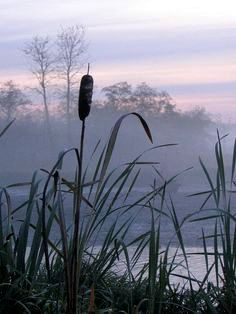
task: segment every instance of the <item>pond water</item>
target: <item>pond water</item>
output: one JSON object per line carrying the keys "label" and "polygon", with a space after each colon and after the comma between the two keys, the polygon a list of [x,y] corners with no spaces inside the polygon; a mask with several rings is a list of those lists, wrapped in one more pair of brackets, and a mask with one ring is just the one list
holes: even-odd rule
{"label": "pond water", "polygon": [[[204,220],[197,222],[193,222],[190,218],[185,221],[181,227],[182,235],[188,258],[188,261],[192,277],[201,281],[206,273],[205,262],[204,255],[198,254],[203,252],[202,237],[202,230],[204,230],[206,237],[214,233],[214,220]],[[119,210],[112,214],[97,235],[96,240],[96,247],[99,248],[111,225],[119,215],[120,225],[129,219],[133,219],[126,237],[126,243],[128,243],[140,235],[151,229],[151,218],[150,209],[140,206],[136,206],[123,215]],[[207,214],[206,209],[199,211],[205,197],[189,197],[189,191],[179,191],[181,192],[172,193],[171,198],[180,224],[183,221],[184,217],[189,216],[194,213],[196,213],[192,218],[202,217]],[[172,219],[170,218],[172,210],[170,196],[163,208],[163,212],[167,215],[160,215],[156,212],[156,227],[160,223],[161,236],[160,237],[161,248],[164,250],[170,242],[169,257],[171,262],[171,256],[174,256],[176,249],[179,245]],[[27,191],[25,188],[19,189],[20,188],[11,190],[11,193],[14,207],[21,203],[27,197]],[[186,266],[181,250],[179,250],[175,261],[178,265],[176,272],[180,275],[187,275]],[[71,199],[65,196],[65,214],[68,226],[71,221]],[[145,249],[135,269],[133,273],[137,273],[148,259],[148,249]],[[126,200],[131,203],[147,191],[140,189],[134,192],[131,199]],[[52,230],[51,238],[56,241],[59,237],[58,226],[54,226]],[[117,265],[119,271],[124,271],[127,266],[124,258]],[[13,216],[16,222],[23,217],[20,211]],[[215,208],[214,201],[209,201],[205,207],[211,209]],[[185,280],[178,277],[173,276],[173,282],[177,283]],[[207,245],[209,251],[212,251],[212,242],[208,240]],[[209,277],[214,283],[215,279],[213,269]],[[122,196],[116,204],[117,208],[122,205]],[[87,208],[82,211],[86,217],[89,217]],[[131,257],[135,246],[129,248],[129,253]],[[153,207],[159,208],[160,202],[157,200]],[[213,258],[209,256],[209,266],[213,262]]]}

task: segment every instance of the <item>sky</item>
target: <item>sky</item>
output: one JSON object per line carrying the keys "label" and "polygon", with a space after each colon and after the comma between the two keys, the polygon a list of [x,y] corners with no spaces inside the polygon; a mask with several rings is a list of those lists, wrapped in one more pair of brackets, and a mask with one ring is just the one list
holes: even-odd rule
{"label": "sky", "polygon": [[202,106],[216,117],[222,117],[222,119],[236,121],[236,2],[229,0],[222,1],[214,0],[164,0],[134,0],[56,0],[0,0],[0,82],[11,79],[21,85],[32,84],[32,78],[22,51],[25,43],[29,41],[36,35],[54,37],[60,28],[80,24],[84,25],[86,29],[86,37],[88,44],[88,59],[91,65],[91,72],[98,88],[122,81],[127,81],[134,85],[144,81],[160,90],[166,90],[173,98],[179,109],[188,110],[196,106]]}

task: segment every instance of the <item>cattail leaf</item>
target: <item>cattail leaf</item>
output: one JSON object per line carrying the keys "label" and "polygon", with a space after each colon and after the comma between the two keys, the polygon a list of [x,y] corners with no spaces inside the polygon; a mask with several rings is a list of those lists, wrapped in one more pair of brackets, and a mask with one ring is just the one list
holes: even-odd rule
{"label": "cattail leaf", "polygon": [[15,120],[14,118],[12,121],[8,123],[6,127],[0,132],[0,137],[4,136],[3,135],[7,130],[13,123]]}
{"label": "cattail leaf", "polygon": [[107,147],[103,164],[101,172],[100,180],[102,181],[105,175],[111,159],[112,154],[116,141],[119,130],[122,122],[127,116],[131,115],[135,115],[140,121],[148,137],[153,144],[153,142],[151,132],[146,122],[142,117],[140,114],[134,112],[123,115],[119,118],[115,124],[112,130]]}
{"label": "cattail leaf", "polygon": [[33,208],[34,208],[36,195],[38,191],[39,182],[36,177],[37,173],[38,172],[35,172],[32,179],[31,189],[30,189],[28,206],[27,207],[26,212],[26,216],[23,223],[20,228],[19,233],[19,241],[17,247],[17,258],[16,262],[17,270],[25,272],[25,262],[26,252],[28,244],[28,240],[30,224]]}
{"label": "cattail leaf", "polygon": [[130,164],[139,165],[157,165],[161,163],[159,162],[150,162],[152,161],[148,162],[143,161],[137,162],[139,161],[135,162],[131,162],[123,164],[125,165],[132,165]]}

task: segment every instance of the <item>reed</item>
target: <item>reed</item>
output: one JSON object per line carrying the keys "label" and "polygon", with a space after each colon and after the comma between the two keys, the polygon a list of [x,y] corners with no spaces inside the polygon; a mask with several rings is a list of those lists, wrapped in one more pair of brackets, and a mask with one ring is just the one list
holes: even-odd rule
{"label": "reed", "polygon": [[[89,160],[83,160],[83,152],[86,147],[85,121],[82,119],[81,141],[79,146],[60,153],[56,162],[50,171],[34,172],[31,182],[24,182],[0,188],[0,313],[133,313],[234,313],[236,309],[236,222],[233,196],[235,192],[236,141],[233,150],[230,174],[226,169],[223,148],[223,139],[218,132],[215,150],[216,176],[212,176],[204,162],[200,159],[201,167],[209,185],[209,189],[192,195],[190,197],[205,197],[200,208],[192,214],[180,219],[177,214],[177,210],[167,187],[181,172],[159,185],[154,182],[149,191],[141,195],[134,200],[130,197],[134,191],[142,166],[151,166],[156,176],[161,176],[156,161],[152,163],[143,161],[143,157],[149,150],[131,161],[110,171],[110,165],[120,127],[123,120],[133,115],[139,120],[148,138],[152,141],[151,133],[144,119],[135,112],[121,117],[115,124],[106,145],[102,148],[99,141]],[[202,251],[195,253],[186,247],[183,227],[189,223],[200,224],[203,220],[214,226],[212,233],[202,227]],[[136,216],[144,210],[150,222],[150,229],[129,240],[128,234]],[[173,236],[179,241],[174,253],[170,253],[171,241],[163,248],[161,228],[164,216],[173,226]],[[203,256],[206,270],[202,280],[193,276],[188,258],[197,254]],[[10,189],[25,185],[29,187],[29,195],[23,203],[13,209]],[[75,154],[75,173],[74,180],[66,178],[63,173],[63,163],[69,154]],[[173,284],[173,278],[180,278],[184,284]],[[151,149],[161,149],[172,145],[168,144],[152,147]],[[53,236],[56,229],[59,233],[58,240]],[[186,269],[184,276],[180,274],[179,269]],[[0,138],[10,126],[12,122],[0,134]],[[214,200],[214,206],[209,206],[209,200]],[[140,265],[146,253],[148,258]],[[72,220],[68,224],[68,212]],[[122,271],[118,268],[122,260]],[[215,280],[211,281],[213,273]],[[213,249],[209,249],[210,243]],[[104,236],[101,241],[102,232]]]}

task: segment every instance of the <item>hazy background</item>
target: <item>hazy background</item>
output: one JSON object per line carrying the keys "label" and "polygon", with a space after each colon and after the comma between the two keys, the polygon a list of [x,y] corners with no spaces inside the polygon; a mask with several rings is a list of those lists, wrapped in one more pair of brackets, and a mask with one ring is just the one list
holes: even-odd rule
{"label": "hazy background", "polygon": [[[7,116],[6,111],[1,111],[0,121],[2,129],[13,117],[17,119],[1,141],[3,149],[0,158],[2,169],[2,184],[10,178],[9,173],[19,172],[19,178],[30,173],[35,169],[51,167],[60,150],[79,144],[80,124],[76,111],[79,82],[82,74],[86,72],[86,62],[91,64],[90,72],[95,81],[94,100],[90,116],[87,120],[87,131],[86,140],[90,143],[86,150],[87,160],[98,140],[102,137],[104,145],[115,120],[121,115],[134,110],[143,114],[150,126],[154,140],[154,145],[177,142],[178,146],[154,151],[144,156],[144,160],[161,162],[161,170],[168,176],[189,167],[194,166],[189,175],[185,175],[185,188],[191,183],[197,186],[203,184],[199,175],[198,156],[203,156],[210,168],[214,168],[213,158],[217,127],[222,134],[231,133],[225,141],[226,161],[230,164],[230,153],[235,135],[236,109],[235,103],[236,95],[235,85],[236,81],[236,21],[235,17],[236,5],[234,1],[189,1],[181,0],[176,2],[170,1],[99,1],[65,1],[43,0],[39,2],[10,0],[0,2],[0,72],[1,92],[8,90],[5,83],[11,80],[15,89],[19,88],[26,98],[24,104]],[[47,37],[52,44],[62,28],[66,29],[74,25],[83,25],[85,30],[86,52],[81,60],[81,66],[73,87],[69,126],[65,113],[65,102],[58,91],[63,90],[64,82],[56,76],[51,76],[47,91],[51,133],[50,137],[46,128],[42,97],[33,90],[38,85],[33,75],[30,60],[23,52],[26,44],[31,42],[34,36]],[[125,121],[120,134],[113,161],[115,165],[133,158],[139,153],[151,147],[142,130],[134,118],[130,117]],[[132,92],[128,101],[120,96],[119,102],[125,106],[110,101],[102,88],[116,85],[120,82],[126,82],[132,86]],[[156,93],[149,109],[142,110],[142,103],[129,100],[135,96],[135,88],[144,81]],[[159,93],[166,91],[170,97],[167,103],[172,105],[171,110],[164,109],[159,112],[153,112],[153,107],[159,103]],[[69,159],[67,166],[68,171],[73,169],[73,160]],[[53,44],[52,52],[56,53],[57,49]],[[142,170],[148,175],[151,169]]]}
{"label": "hazy background", "polygon": [[27,64],[21,52],[24,43],[36,35],[48,35],[53,37],[61,26],[65,27],[77,24],[83,24],[86,28],[86,38],[89,44],[89,59],[97,85],[101,87],[120,81],[126,80],[132,83],[146,81],[156,87],[167,90],[181,107],[187,109],[195,105],[205,106],[209,112],[220,114],[227,119],[236,119],[234,106],[235,92],[236,67],[235,62],[236,35],[235,2],[230,0],[223,1],[201,0],[197,2],[184,0],[159,2],[151,0],[147,2],[142,0],[116,1],[102,0],[98,2],[93,0],[84,1],[73,0],[67,1],[43,0],[39,3],[27,0],[0,1],[0,72],[1,80],[13,79],[22,84],[33,84],[32,80],[27,71]]}

